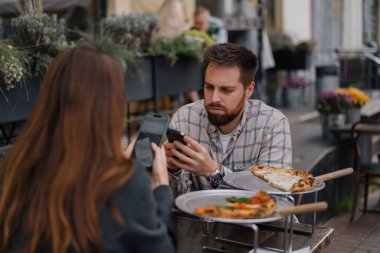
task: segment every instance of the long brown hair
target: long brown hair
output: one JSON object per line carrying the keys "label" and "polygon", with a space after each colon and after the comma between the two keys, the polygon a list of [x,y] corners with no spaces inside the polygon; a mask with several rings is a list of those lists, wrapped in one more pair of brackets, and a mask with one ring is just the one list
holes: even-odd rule
{"label": "long brown hair", "polygon": [[48,244],[53,253],[76,252],[102,252],[102,246],[97,211],[100,206],[112,206],[110,202],[113,193],[125,184],[131,175],[132,165],[123,155],[121,147],[121,140],[123,132],[124,107],[125,101],[123,79],[123,72],[119,64],[109,56],[92,48],[81,46],[64,51],[56,57],[43,80],[39,97],[31,117],[8,155],[2,162],[0,172],[0,252],[8,248],[14,235],[21,231],[24,238],[27,238],[24,251],[30,253],[38,251],[39,247]]}

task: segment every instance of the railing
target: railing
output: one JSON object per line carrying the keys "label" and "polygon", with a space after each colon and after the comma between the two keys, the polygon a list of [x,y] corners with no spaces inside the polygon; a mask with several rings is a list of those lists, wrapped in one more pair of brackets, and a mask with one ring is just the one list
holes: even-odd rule
{"label": "railing", "polygon": [[366,78],[369,84],[371,84],[371,89],[380,89],[380,58],[370,53],[366,53],[365,52],[364,57],[366,60],[366,72],[367,70]]}
{"label": "railing", "polygon": [[380,58],[376,57],[377,49],[371,48],[364,48],[362,49],[337,49],[336,53],[338,57],[339,65],[339,83],[340,87],[356,86],[363,89],[380,89],[380,80],[379,76],[380,70]]}

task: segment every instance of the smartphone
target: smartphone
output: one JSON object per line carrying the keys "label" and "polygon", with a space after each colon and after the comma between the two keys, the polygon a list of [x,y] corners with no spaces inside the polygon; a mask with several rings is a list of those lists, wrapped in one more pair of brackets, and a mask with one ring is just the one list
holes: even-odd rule
{"label": "smartphone", "polygon": [[151,148],[151,142],[155,143],[155,144],[160,147],[165,138],[170,119],[168,115],[155,113],[147,113],[144,117],[141,125],[138,132],[136,142],[133,151],[134,158],[147,168],[151,168],[153,162],[154,156],[153,152]]}
{"label": "smartphone", "polygon": [[169,142],[179,141],[181,143],[185,145],[187,145],[187,144],[184,140],[184,136],[185,136],[182,132],[169,128],[168,129],[166,135]]}

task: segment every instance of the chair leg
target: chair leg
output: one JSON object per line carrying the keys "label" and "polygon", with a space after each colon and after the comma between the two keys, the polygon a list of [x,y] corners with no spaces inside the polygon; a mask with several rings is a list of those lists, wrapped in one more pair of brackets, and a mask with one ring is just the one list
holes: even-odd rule
{"label": "chair leg", "polygon": [[364,190],[364,200],[363,209],[363,213],[364,215],[367,211],[367,204],[368,196],[369,180],[369,175],[367,174],[365,175]]}
{"label": "chair leg", "polygon": [[353,200],[351,214],[350,222],[354,222],[353,221],[355,217],[357,201],[358,196],[359,192],[360,179],[360,175],[356,174],[355,177],[354,187],[353,196]]}

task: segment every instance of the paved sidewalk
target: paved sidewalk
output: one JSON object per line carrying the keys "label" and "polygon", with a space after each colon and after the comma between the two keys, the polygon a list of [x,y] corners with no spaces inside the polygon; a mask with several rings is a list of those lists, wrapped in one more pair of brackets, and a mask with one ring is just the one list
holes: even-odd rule
{"label": "paved sidewalk", "polygon": [[[368,213],[364,215],[358,209],[356,217],[353,223],[349,223],[350,213],[346,213],[340,216],[334,217],[324,224],[324,226],[334,228],[335,238],[334,240],[326,250],[325,253],[380,253],[380,212],[376,213]],[[370,210],[378,206],[378,202],[380,194],[380,190],[377,190],[369,195],[369,202],[368,206]],[[359,204],[359,208],[363,208],[360,202]]]}

